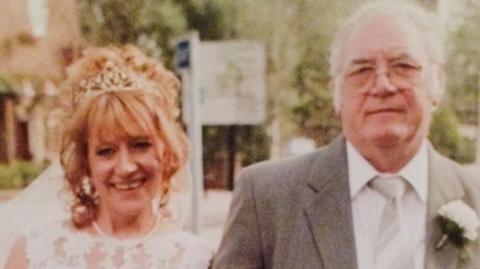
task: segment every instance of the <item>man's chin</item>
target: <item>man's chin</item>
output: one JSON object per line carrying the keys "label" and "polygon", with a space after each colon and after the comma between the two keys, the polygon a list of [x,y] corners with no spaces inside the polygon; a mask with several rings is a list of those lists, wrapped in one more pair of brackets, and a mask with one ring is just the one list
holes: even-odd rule
{"label": "man's chin", "polygon": [[399,130],[386,130],[380,131],[379,129],[379,131],[369,134],[367,139],[369,142],[378,146],[387,147],[391,147],[400,145],[405,142],[408,136],[405,132],[399,132]]}

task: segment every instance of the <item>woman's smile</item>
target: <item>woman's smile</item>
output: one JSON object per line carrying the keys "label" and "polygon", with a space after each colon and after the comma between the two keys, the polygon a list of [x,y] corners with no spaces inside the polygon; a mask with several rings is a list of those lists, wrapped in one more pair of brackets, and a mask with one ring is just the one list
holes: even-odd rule
{"label": "woman's smile", "polygon": [[148,179],[146,177],[142,177],[142,178],[131,180],[123,182],[116,182],[108,183],[108,185],[118,191],[122,191],[123,192],[128,191],[132,191],[140,188],[144,186]]}

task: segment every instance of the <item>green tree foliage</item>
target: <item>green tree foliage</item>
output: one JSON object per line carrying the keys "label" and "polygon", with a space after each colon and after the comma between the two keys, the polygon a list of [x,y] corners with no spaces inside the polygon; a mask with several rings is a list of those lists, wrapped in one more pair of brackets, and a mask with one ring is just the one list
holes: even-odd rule
{"label": "green tree foliage", "polygon": [[28,161],[15,161],[9,164],[0,164],[0,189],[19,189],[24,187],[31,183],[42,171],[46,166],[34,162]]}
{"label": "green tree foliage", "polygon": [[[244,126],[237,126],[236,130],[235,143],[242,155],[244,165],[248,165],[269,158],[269,143],[267,134],[264,126],[258,126],[246,125]],[[204,144],[204,159],[206,163],[215,161],[214,157],[216,152],[227,152],[229,129],[224,126],[206,126],[203,128]]]}
{"label": "green tree foliage", "polygon": [[269,121],[278,120],[282,123],[281,132],[285,138],[297,135],[305,135],[313,139],[320,145],[327,143],[339,132],[339,122],[333,111],[331,103],[332,96],[329,87],[328,62],[330,43],[335,31],[344,17],[361,2],[352,0],[338,1],[332,1],[320,0],[316,1],[302,0],[291,1],[285,0],[260,0],[258,1],[244,1],[245,5],[237,11],[243,18],[247,18],[236,23],[238,32],[241,37],[250,38],[263,41],[266,45],[267,61],[267,73]]}
{"label": "green tree foliage", "polygon": [[[344,17],[359,5],[361,1],[290,1],[255,1],[255,8],[248,8],[245,12],[251,20],[243,22],[244,27],[239,27],[239,32],[243,35],[263,40],[267,44],[268,66],[269,103],[272,107],[270,114],[271,118],[281,118],[283,123],[290,123],[290,131],[306,135],[314,139],[318,145],[325,144],[340,131],[339,122],[332,109],[332,96],[329,88],[328,61],[331,39]],[[467,7],[457,19],[465,16],[452,34],[448,54],[447,75],[448,87],[452,101],[449,107],[453,107],[463,122],[476,123],[477,115],[478,99],[479,52],[480,48],[476,41],[480,27],[479,0],[466,0]],[[460,136],[458,132],[458,125],[452,118],[452,112],[439,111],[433,126],[432,137],[434,143],[446,155],[463,162],[471,161],[474,147],[471,142]],[[437,0],[418,0],[421,4],[435,10]],[[455,133],[458,137],[453,137],[447,133]],[[264,8],[267,4],[271,8]]]}
{"label": "green tree foliage", "polygon": [[[223,0],[167,0],[163,1],[145,0],[133,1],[111,0],[79,0],[82,17],[82,28],[89,42],[96,44],[123,43],[133,42],[154,54],[171,58],[170,44],[173,38],[180,36],[188,30],[198,30],[202,40],[249,39],[261,41],[265,44],[267,59],[268,115],[267,126],[275,120],[281,123],[281,131],[285,142],[287,138],[296,135],[305,135],[313,139],[320,145],[327,143],[334,136],[339,133],[340,127],[339,121],[332,109],[332,96],[329,85],[328,62],[331,40],[343,19],[364,1],[358,0],[331,1],[325,0],[243,0],[239,1]],[[478,0],[461,0],[467,4],[466,12],[462,10],[463,19],[458,19],[455,27],[451,29],[448,50],[447,78],[449,94],[446,105],[454,110],[462,122],[475,123],[477,118],[480,53],[477,45],[478,29],[480,29],[480,6]],[[459,156],[458,149],[453,150],[452,141],[459,144],[462,139],[453,139],[448,135],[436,135],[437,130],[432,137],[437,148],[443,143],[453,151],[445,153],[452,157]],[[207,147],[214,141],[223,141],[226,130],[214,125],[210,130],[204,130]],[[455,124],[449,124],[450,120],[438,120],[432,128],[443,129],[458,128]],[[437,1],[433,0],[417,0],[433,10]],[[255,131],[259,134],[267,134],[263,127]],[[238,147],[244,150],[251,144],[247,143]],[[449,128],[437,127],[444,123]],[[206,149],[205,156],[209,155],[210,150]],[[450,116],[437,116],[442,118]],[[240,138],[238,143],[243,143]]]}
{"label": "green tree foliage", "polygon": [[155,57],[163,56],[167,58],[171,58],[171,51],[169,42],[174,38],[179,36],[185,32],[187,28],[187,23],[182,6],[172,0],[164,0],[160,1],[150,0],[122,1],[124,0],[84,0],[79,2],[82,32],[89,43],[96,45],[121,44],[132,43],[141,47]]}
{"label": "green tree foliage", "polygon": [[478,119],[479,96],[480,84],[480,47],[478,44],[478,39],[480,31],[480,1],[476,0],[465,0],[455,6],[457,9],[452,10],[449,28],[448,59],[447,69],[448,95],[449,104],[459,116],[461,121],[465,123],[475,124]]}
{"label": "green tree foliage", "polygon": [[229,31],[226,22],[226,18],[227,14],[225,1],[211,0],[197,0],[185,1],[179,0],[176,2],[181,3],[187,22],[189,30],[195,30],[199,32],[200,38],[202,40],[219,40],[225,38]]}
{"label": "green tree foliage", "polygon": [[[112,0],[85,0],[80,2],[82,30],[88,42],[99,45],[133,43],[141,47],[155,57],[163,55],[166,60],[171,62],[172,58],[171,44],[174,39],[184,34],[189,30],[195,30],[199,32],[201,40],[219,40],[237,37],[235,26],[242,1],[216,0],[172,0],[160,1],[148,0],[134,1]],[[245,126],[238,128],[236,141],[237,147],[245,157],[245,162],[249,163],[267,158],[268,146],[265,128],[260,126],[254,127]],[[220,126],[206,126],[204,130],[204,157],[208,162],[214,151],[225,150],[226,146],[226,134],[228,129]],[[254,141],[243,138],[254,137]]]}
{"label": "green tree foliage", "polygon": [[324,67],[329,65],[326,57],[317,56],[316,58],[311,56],[316,54],[306,49],[300,63],[295,70],[295,75],[294,88],[299,96],[296,103],[291,105],[292,120],[298,124],[298,132],[314,139],[319,146],[327,143],[340,132],[340,123],[338,117],[335,115],[332,104],[332,97],[331,90],[329,86],[329,77]]}
{"label": "green tree foliage", "polygon": [[[188,23],[188,29],[198,31],[202,41],[208,40],[243,39],[247,37],[238,31],[239,23],[244,19],[251,19],[240,17],[248,1],[210,0],[193,0],[189,1],[181,1]],[[203,130],[204,146],[203,156],[207,166],[215,160],[214,156],[219,152],[227,152],[229,143],[234,143],[237,152],[241,153],[245,165],[268,158],[269,146],[268,137],[264,126],[238,126],[234,128],[235,132],[235,137],[228,139],[233,129],[229,126],[204,126]]]}
{"label": "green tree foliage", "polygon": [[474,161],[475,157],[475,144],[467,139],[461,136],[458,130],[459,122],[453,111],[445,107],[440,107],[436,112],[433,119],[429,134],[429,138],[434,147],[441,153],[446,156],[462,163],[469,163]]}

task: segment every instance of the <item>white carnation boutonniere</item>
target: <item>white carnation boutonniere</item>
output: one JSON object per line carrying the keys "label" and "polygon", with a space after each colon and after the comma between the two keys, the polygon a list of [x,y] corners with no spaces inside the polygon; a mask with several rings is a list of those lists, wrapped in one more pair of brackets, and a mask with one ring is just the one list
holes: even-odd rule
{"label": "white carnation boutonniere", "polygon": [[478,239],[478,229],[480,225],[480,222],[476,213],[474,210],[461,200],[456,200],[443,205],[438,212],[439,216],[438,217],[439,222],[442,233],[442,237],[436,245],[436,249],[439,250],[449,241],[462,250],[464,250],[467,244]]}

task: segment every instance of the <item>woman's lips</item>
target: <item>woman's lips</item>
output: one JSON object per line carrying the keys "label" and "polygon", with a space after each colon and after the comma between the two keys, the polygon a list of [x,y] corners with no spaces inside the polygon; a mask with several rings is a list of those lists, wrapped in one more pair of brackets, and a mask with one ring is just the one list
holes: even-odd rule
{"label": "woman's lips", "polygon": [[145,179],[147,178],[140,178],[142,179],[130,180],[128,182],[124,182],[110,183],[109,185],[115,189],[119,191],[129,191],[137,189],[143,186],[147,180]]}

